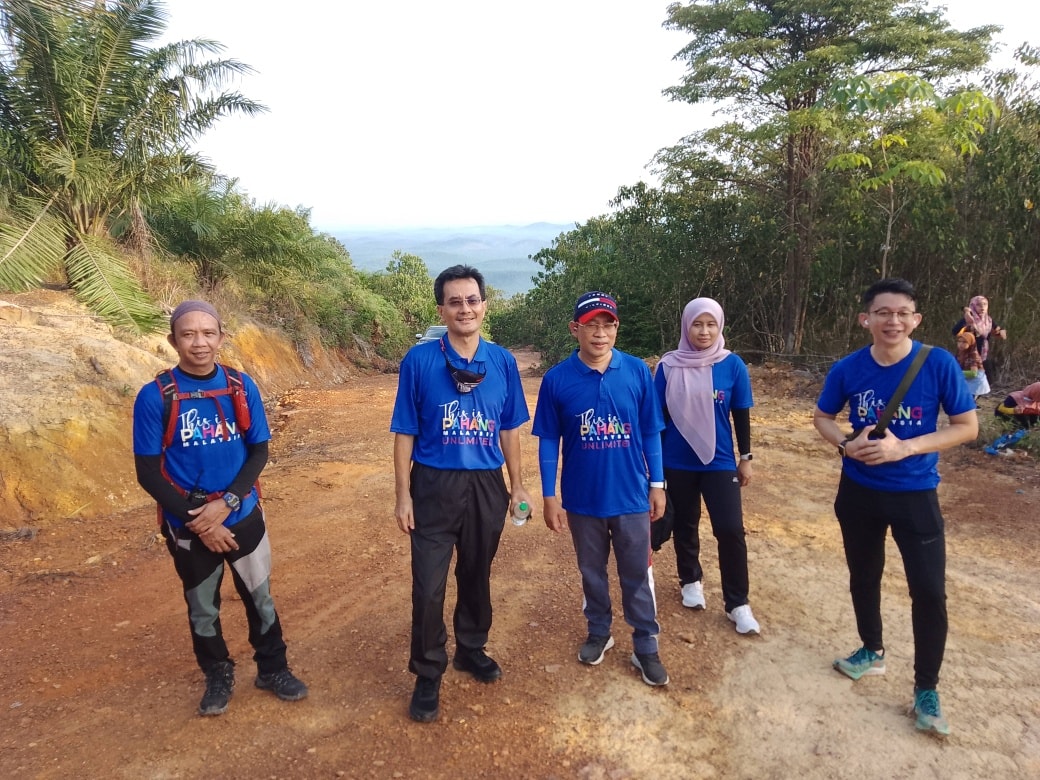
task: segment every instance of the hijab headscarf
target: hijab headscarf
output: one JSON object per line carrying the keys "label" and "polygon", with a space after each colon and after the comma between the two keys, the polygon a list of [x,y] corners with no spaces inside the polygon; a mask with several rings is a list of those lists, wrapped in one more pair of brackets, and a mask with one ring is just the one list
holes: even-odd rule
{"label": "hijab headscarf", "polygon": [[[712,298],[697,298],[686,304],[681,319],[681,331],[678,348],[661,356],[660,365],[666,368],[666,403],[669,415],[684,438],[704,464],[708,464],[714,459],[716,450],[716,431],[714,407],[714,391],[711,366],[725,359],[731,352],[725,349],[723,336],[724,314],[721,306]],[[701,350],[694,347],[689,340],[690,326],[699,316],[706,313],[714,317],[719,327],[719,336],[711,347]]]}
{"label": "hijab headscarf", "polygon": [[966,342],[967,346],[962,349],[958,348],[958,352],[966,352],[975,350],[976,341],[975,336],[970,331],[963,327],[957,334],[957,340],[962,339]]}
{"label": "hijab headscarf", "polygon": [[971,298],[968,309],[965,315],[965,322],[979,339],[980,347],[979,351],[984,361],[988,352],[988,338],[993,328],[993,322],[988,312],[982,313],[982,304],[988,302],[985,296],[978,295]]}

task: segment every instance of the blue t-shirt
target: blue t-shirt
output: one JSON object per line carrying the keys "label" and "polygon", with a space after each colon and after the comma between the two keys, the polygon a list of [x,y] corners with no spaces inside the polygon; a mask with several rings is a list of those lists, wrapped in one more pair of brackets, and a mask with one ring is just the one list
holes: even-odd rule
{"label": "blue t-shirt", "polygon": [[[872,357],[868,345],[833,364],[826,378],[817,405],[823,413],[836,415],[848,404],[849,420],[854,430],[874,426],[884,411],[887,400],[892,396],[921,345],[914,340],[910,353],[902,360],[892,366],[881,366]],[[949,417],[975,410],[976,406],[955,358],[944,349],[932,349],[903,399],[886,432],[907,440],[936,431],[940,407]],[[939,484],[938,453],[927,453],[877,465],[868,465],[851,458],[844,458],[843,472],[860,485],[880,491],[903,492],[934,489]]]}
{"label": "blue t-shirt", "polygon": [[[714,420],[716,436],[716,448],[713,460],[707,464],[703,463],[669,417],[663,436],[663,457],[665,468],[692,471],[734,471],[736,466],[730,415],[730,409],[750,409],[753,405],[750,377],[746,365],[737,355],[732,353],[721,361],[711,366],[714,392]],[[668,367],[659,365],[654,378],[656,391],[662,407],[666,406],[666,392]]]}
{"label": "blue t-shirt", "polygon": [[[260,393],[253,379],[242,372],[242,377],[251,418],[250,429],[243,434],[238,428],[230,395],[207,398],[181,400],[172,444],[165,450],[164,465],[166,474],[177,485],[188,492],[197,487],[207,493],[224,492],[239,473],[247,458],[247,446],[270,440],[271,436]],[[135,455],[150,456],[163,454],[163,402],[158,384],[152,381],[139,390],[134,407],[133,446]],[[218,367],[215,376],[208,380],[199,380],[174,367],[173,372],[179,392],[186,392],[227,389],[227,380],[223,367]],[[239,509],[230,513],[223,525],[231,526],[248,516],[259,500],[255,486],[248,495],[243,497]],[[163,517],[176,527],[183,527],[183,521],[164,511]]]}
{"label": "blue t-shirt", "polygon": [[[500,346],[481,339],[473,359],[469,362],[457,354],[445,336],[438,340],[413,346],[401,361],[398,387],[390,428],[392,432],[415,436],[412,459],[425,466],[445,470],[481,470],[500,469],[505,462],[499,439],[500,431],[515,429],[530,419],[516,360],[509,351]],[[460,393],[445,363],[445,354],[454,368],[485,374],[484,379],[470,393]]]}
{"label": "blue t-shirt", "polygon": [[586,366],[580,359],[577,351],[546,373],[540,387],[532,433],[540,438],[562,439],[562,458],[561,497],[563,508],[569,512],[595,517],[612,517],[649,511],[649,484],[644,447],[647,438],[658,436],[665,425],[648,367],[642,360],[614,349],[608,369],[602,373]]}

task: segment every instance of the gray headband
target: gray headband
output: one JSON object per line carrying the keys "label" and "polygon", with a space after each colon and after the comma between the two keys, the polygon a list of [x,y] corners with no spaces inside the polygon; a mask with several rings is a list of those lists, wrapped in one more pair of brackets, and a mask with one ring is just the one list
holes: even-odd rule
{"label": "gray headband", "polygon": [[186,314],[193,312],[202,312],[210,315],[218,322],[218,326],[222,326],[219,314],[215,308],[207,302],[198,300],[189,300],[183,302],[176,307],[171,315],[170,320],[171,333],[175,332],[174,329],[176,320]]}

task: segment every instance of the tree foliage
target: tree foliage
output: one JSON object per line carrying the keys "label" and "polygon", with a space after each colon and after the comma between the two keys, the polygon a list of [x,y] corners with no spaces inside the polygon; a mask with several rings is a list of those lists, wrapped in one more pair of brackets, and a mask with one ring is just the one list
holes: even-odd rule
{"label": "tree foliage", "polygon": [[[813,108],[835,80],[861,74],[908,72],[927,78],[945,77],[979,67],[985,60],[995,28],[982,27],[962,33],[952,29],[938,10],[929,10],[922,0],[703,0],[669,6],[666,27],[691,34],[691,40],[676,56],[687,63],[687,72],[679,85],[665,91],[672,99],[688,102],[721,101],[757,131],[751,133],[743,123],[730,124],[731,145],[759,148],[765,130],[773,136],[766,159],[753,159],[745,168],[759,169],[770,179],[757,185],[779,188],[783,200],[785,268],[781,328],[785,351],[797,352],[801,347],[812,269],[821,240],[818,224],[822,166],[827,158],[827,127]],[[680,157],[683,149],[673,149],[664,159]],[[723,172],[725,179],[736,180],[739,176]]]}
{"label": "tree foliage", "polygon": [[[36,2],[21,0],[5,3],[0,33],[0,148],[4,152],[0,182],[5,191],[7,229],[0,236],[0,279],[14,289],[39,284],[45,275],[61,273],[86,303],[115,324],[142,330],[156,326],[159,314],[137,282],[124,257],[114,248],[114,225],[144,226],[136,213],[200,165],[184,148],[221,117],[233,113],[254,114],[265,109],[234,91],[221,90],[229,80],[249,71],[247,66],[230,59],[205,59],[222,51],[219,43],[196,39],[149,48],[165,27],[166,16],[160,3],[149,0],[124,0],[110,6],[97,2]],[[52,248],[63,242],[66,251],[33,256],[28,251],[34,240]],[[33,239],[27,231],[50,232],[50,237]]]}

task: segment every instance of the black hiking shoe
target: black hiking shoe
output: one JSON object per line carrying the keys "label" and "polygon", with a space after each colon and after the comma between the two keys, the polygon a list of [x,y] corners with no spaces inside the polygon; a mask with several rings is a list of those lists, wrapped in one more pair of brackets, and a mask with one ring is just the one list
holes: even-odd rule
{"label": "black hiking shoe", "polygon": [[640,671],[644,682],[648,685],[653,686],[663,686],[669,684],[669,678],[664,666],[660,661],[658,653],[640,654],[633,653],[631,660],[632,665]]}
{"label": "black hiking shoe", "polygon": [[220,662],[211,667],[206,673],[206,689],[198,708],[198,713],[203,716],[210,716],[221,715],[227,710],[234,686],[234,665],[230,662]]}
{"label": "black hiking shoe", "polygon": [[502,670],[498,663],[488,656],[483,649],[459,649],[452,662],[455,669],[468,672],[474,676],[479,682],[490,683],[496,681],[502,676]]}
{"label": "black hiking shoe", "polygon": [[306,697],[309,692],[307,687],[303,682],[293,675],[290,669],[286,668],[277,672],[257,675],[254,685],[258,688],[271,691],[279,698],[286,701],[297,701]]}
{"label": "black hiking shoe", "polygon": [[589,665],[598,665],[603,661],[606,651],[610,649],[614,646],[614,639],[610,636],[595,635],[590,634],[585,642],[579,650],[578,659],[581,663]]}
{"label": "black hiking shoe", "polygon": [[409,715],[413,720],[424,723],[431,722],[439,716],[439,693],[441,682],[441,676],[433,678],[418,676],[409,708]]}

